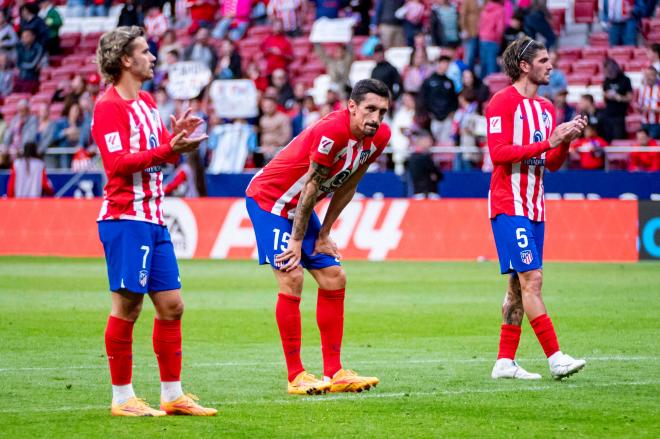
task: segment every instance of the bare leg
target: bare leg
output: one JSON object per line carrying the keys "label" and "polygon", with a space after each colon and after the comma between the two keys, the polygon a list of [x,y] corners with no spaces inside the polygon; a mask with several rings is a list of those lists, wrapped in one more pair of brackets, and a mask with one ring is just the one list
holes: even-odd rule
{"label": "bare leg", "polygon": [[524,313],[524,310],[522,296],[520,281],[517,274],[515,274],[511,276],[510,275],[508,288],[502,307],[503,323],[511,325],[521,326]]}
{"label": "bare leg", "polygon": [[543,301],[541,292],[542,288],[542,269],[538,269],[518,274],[520,282],[522,295],[522,302],[526,316],[530,322],[547,312]]}

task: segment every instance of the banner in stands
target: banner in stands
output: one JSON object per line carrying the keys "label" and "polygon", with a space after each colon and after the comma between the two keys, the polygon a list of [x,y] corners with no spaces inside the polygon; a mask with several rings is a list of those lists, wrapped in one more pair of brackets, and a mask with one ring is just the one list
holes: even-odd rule
{"label": "banner in stands", "polygon": [[223,118],[250,118],[258,116],[257,91],[253,81],[249,80],[216,80],[211,84],[210,91],[210,96],[212,100],[214,110],[217,116]]}
{"label": "banner in stands", "polygon": [[639,259],[660,259],[660,201],[646,201],[638,203],[639,207]]}
{"label": "banner in stands", "polygon": [[331,19],[323,17],[315,21],[312,27],[309,39],[311,43],[348,43],[352,38],[355,21],[353,18],[343,18]]}
{"label": "banner in stands", "polygon": [[[496,253],[487,216],[487,201],[482,199],[445,200],[363,199],[349,204],[333,228],[332,235],[345,259],[384,260],[496,260]],[[58,255],[65,256],[103,256],[95,221],[101,205],[101,200],[43,199],[39,200],[0,200],[0,254]],[[637,261],[638,207],[637,201],[601,200],[588,202],[572,201],[549,201],[544,260],[557,261]],[[256,257],[255,238],[243,199],[208,199],[166,199],[164,207],[167,222],[177,254],[183,258],[246,259]],[[327,201],[319,205],[319,215],[323,215],[327,206]]]}
{"label": "banner in stands", "polygon": [[192,99],[197,97],[201,92],[211,81],[211,72],[207,66],[202,63],[194,61],[183,61],[176,63],[169,67],[168,72],[168,82],[166,88],[168,95],[174,99]]}

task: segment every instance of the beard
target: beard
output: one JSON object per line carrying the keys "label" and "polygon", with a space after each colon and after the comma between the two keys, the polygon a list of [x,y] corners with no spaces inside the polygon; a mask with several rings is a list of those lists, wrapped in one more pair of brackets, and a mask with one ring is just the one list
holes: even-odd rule
{"label": "beard", "polygon": [[550,81],[549,80],[549,75],[547,79],[544,73],[542,73],[538,74],[530,75],[529,80],[534,84],[539,86],[542,85],[548,85]]}

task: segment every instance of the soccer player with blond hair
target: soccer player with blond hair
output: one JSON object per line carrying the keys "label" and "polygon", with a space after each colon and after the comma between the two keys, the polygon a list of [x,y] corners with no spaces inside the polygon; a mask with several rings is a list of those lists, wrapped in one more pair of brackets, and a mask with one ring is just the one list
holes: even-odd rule
{"label": "soccer player with blond hair", "polygon": [[[215,415],[217,410],[200,406],[195,395],[183,394],[180,375],[182,362],[181,321],[184,307],[180,292],[181,284],[175,254],[162,209],[163,193],[162,163],[176,163],[181,153],[195,151],[207,136],[189,137],[202,122],[188,111],[178,120],[172,117],[173,136],[165,128],[152,97],[141,89],[143,82],[153,78],[155,58],[150,52],[142,28],[133,26],[117,28],[102,35],[97,50],[97,60],[100,72],[110,86],[96,104],[93,117],[92,134],[100,152],[107,178],[98,227],[106,258],[112,307],[105,331],[105,345],[109,363],[113,392],[111,414],[115,416]],[[132,385],[132,338],[134,324],[140,313],[145,294],[149,295],[156,312],[153,330],[153,345],[160,371],[161,389],[160,410],[156,410],[135,395]]]}
{"label": "soccer player with blond hair", "polygon": [[492,378],[541,379],[541,375],[528,372],[517,364],[515,357],[520,339],[523,316],[526,315],[547,357],[552,378],[561,379],[581,370],[586,363],[561,352],[552,321],[548,315],[541,293],[543,274],[542,267],[545,215],[543,177],[545,170],[557,171],[566,159],[570,142],[580,136],[587,123],[586,117],[579,115],[569,122],[555,126],[555,109],[550,101],[537,95],[538,86],[549,83],[549,76],[553,67],[545,46],[527,36],[511,43],[503,53],[504,70],[514,83],[493,96],[486,110],[488,146],[494,167],[489,192],[489,214],[500,263],[501,274],[510,274],[507,291],[502,308],[503,322],[501,329],[498,357],[491,374]]}

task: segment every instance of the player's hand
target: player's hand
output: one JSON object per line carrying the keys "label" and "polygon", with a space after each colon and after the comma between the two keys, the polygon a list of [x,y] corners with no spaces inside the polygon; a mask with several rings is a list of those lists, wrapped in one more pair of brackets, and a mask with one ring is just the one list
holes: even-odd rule
{"label": "player's hand", "polygon": [[550,144],[554,148],[558,146],[562,143],[567,143],[579,137],[587,124],[587,118],[581,115],[577,115],[573,120],[561,124],[556,127],[549,139]]}
{"label": "player's hand", "polygon": [[279,268],[280,271],[287,272],[294,270],[299,264],[301,260],[301,253],[302,241],[290,238],[288,242],[287,248],[284,252],[280,254],[275,257],[275,263]]}
{"label": "player's hand", "polygon": [[328,255],[336,258],[341,260],[341,255],[338,250],[336,243],[329,236],[323,236],[319,235],[316,242],[315,247],[313,254],[317,254],[319,253]]}
{"label": "player's hand", "polygon": [[184,130],[190,133],[192,133],[203,123],[202,119],[196,116],[192,116],[191,113],[192,109],[188,108],[182,116],[178,120],[172,115],[170,116],[171,122],[172,131],[175,136]]}
{"label": "player's hand", "polygon": [[174,152],[178,154],[189,152],[198,149],[202,141],[206,140],[208,137],[207,135],[203,135],[195,138],[190,138],[186,137],[188,133],[185,129],[171,139],[170,144]]}

